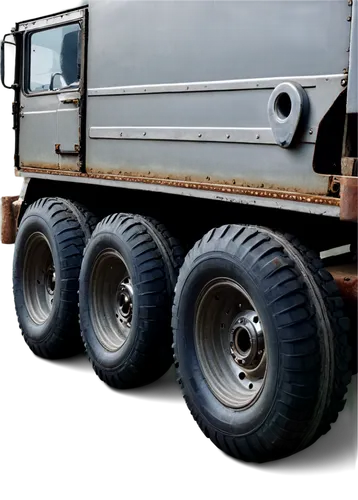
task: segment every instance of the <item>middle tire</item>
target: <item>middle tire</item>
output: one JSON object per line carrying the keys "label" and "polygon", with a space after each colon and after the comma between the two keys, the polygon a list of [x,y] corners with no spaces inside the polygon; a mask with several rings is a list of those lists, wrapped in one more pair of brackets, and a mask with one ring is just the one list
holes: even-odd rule
{"label": "middle tire", "polygon": [[110,386],[123,389],[147,384],[162,376],[169,368],[172,363],[171,306],[176,278],[183,259],[179,243],[171,237],[162,225],[151,219],[147,219],[137,215],[116,214],[106,218],[97,226],[85,251],[80,276],[80,320],[82,336],[88,355],[99,378]]}

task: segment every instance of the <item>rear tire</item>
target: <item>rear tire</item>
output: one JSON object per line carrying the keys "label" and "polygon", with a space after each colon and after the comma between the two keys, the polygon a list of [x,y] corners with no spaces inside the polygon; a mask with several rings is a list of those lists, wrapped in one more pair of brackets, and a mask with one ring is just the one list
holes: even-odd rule
{"label": "rear tire", "polygon": [[[16,239],[13,269],[13,285],[15,304],[20,328],[27,344],[34,353],[41,357],[51,359],[61,358],[73,355],[83,350],[78,323],[78,281],[82,257],[86,241],[92,230],[92,226],[88,221],[94,217],[82,207],[60,198],[45,198],[37,201],[27,209],[22,219]],[[87,216],[78,210],[86,211]]]}
{"label": "rear tire", "polygon": [[342,309],[343,303],[333,280],[317,256],[303,247],[293,238],[281,236],[263,228],[233,225],[211,230],[189,253],[180,272],[175,295],[173,314],[175,364],[185,400],[194,418],[204,433],[219,448],[231,456],[247,461],[263,462],[284,457],[303,449],[328,430],[344,405],[344,396],[350,377],[348,366],[350,354],[347,344],[348,319],[344,317]]}
{"label": "rear tire", "polygon": [[80,276],[80,318],[82,335],[87,353],[99,378],[111,387],[125,389],[150,383],[162,376],[169,368],[173,361],[172,340],[170,325],[172,297],[177,275],[182,259],[177,241],[168,234],[164,227],[155,221],[135,215],[119,214],[107,217],[96,228],[86,248]]}

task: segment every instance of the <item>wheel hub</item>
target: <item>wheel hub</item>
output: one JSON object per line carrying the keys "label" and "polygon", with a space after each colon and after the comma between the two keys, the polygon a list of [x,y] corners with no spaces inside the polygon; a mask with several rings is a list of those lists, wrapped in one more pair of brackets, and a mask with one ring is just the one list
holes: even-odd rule
{"label": "wheel hub", "polygon": [[118,318],[121,323],[125,323],[129,327],[131,326],[133,310],[133,287],[130,278],[126,277],[119,285],[118,297],[117,302],[118,300]]}
{"label": "wheel hub", "polygon": [[248,370],[254,369],[260,364],[264,351],[264,340],[262,327],[257,314],[255,311],[242,311],[235,319],[230,329],[230,352],[235,362]]}
{"label": "wheel hub", "polygon": [[56,281],[56,277],[55,270],[53,265],[50,265],[45,272],[45,282],[46,290],[49,295],[54,295]]}

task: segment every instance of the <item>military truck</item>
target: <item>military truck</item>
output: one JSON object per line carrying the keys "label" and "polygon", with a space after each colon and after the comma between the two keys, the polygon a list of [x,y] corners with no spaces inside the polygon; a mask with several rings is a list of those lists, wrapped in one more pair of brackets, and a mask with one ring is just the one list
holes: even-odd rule
{"label": "military truck", "polygon": [[[1,83],[14,91],[13,126],[15,133],[15,175],[24,179],[20,196],[2,198],[2,243],[14,243],[13,288],[19,325],[28,347],[38,356],[51,359],[74,355],[85,349],[97,375],[109,386],[124,389],[150,383],[162,376],[174,362],[185,401],[201,430],[222,451],[241,460],[261,462],[284,457],[303,449],[327,432],[342,408],[351,373],[351,346],[357,305],[357,277],[356,260],[357,218],[358,6],[356,0],[256,1],[90,1],[74,5],[72,10],[18,23],[2,40]],[[16,49],[14,66],[10,61],[10,51]]]}

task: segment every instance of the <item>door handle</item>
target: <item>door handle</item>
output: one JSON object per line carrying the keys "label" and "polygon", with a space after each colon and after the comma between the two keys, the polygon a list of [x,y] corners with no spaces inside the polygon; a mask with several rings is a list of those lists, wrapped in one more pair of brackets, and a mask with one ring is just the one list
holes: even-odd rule
{"label": "door handle", "polygon": [[55,150],[56,154],[61,155],[78,155],[79,153],[79,145],[77,144],[74,145],[74,150],[62,150],[60,144],[55,144]]}
{"label": "door handle", "polygon": [[80,105],[79,104],[79,99],[77,98],[60,98],[60,102],[64,104],[72,104],[76,106]]}

